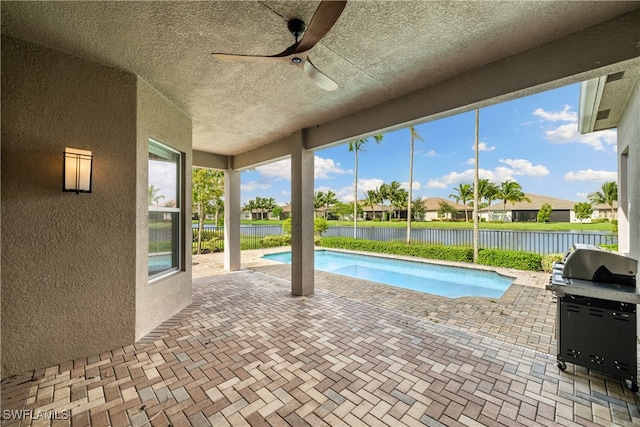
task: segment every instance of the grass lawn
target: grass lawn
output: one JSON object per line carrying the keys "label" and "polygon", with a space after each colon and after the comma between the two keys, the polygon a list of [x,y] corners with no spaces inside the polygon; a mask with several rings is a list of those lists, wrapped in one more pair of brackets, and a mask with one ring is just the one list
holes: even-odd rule
{"label": "grass lawn", "polygon": [[[517,230],[540,231],[572,231],[576,230],[597,231],[611,231],[611,223],[607,222],[601,223],[571,223],[567,222],[555,223],[514,222],[516,223],[480,223],[480,229]],[[473,223],[457,222],[426,221],[424,222],[412,222],[412,228],[473,228]],[[406,228],[406,222],[392,222],[384,221],[380,222],[370,221],[358,221],[358,227],[383,227]],[[279,225],[284,221],[268,220],[243,220],[242,225]],[[329,226],[353,226],[353,221],[329,221]]]}

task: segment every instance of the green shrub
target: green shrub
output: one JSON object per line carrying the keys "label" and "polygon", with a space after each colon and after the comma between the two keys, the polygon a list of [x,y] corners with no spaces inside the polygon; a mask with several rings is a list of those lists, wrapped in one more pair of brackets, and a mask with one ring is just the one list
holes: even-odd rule
{"label": "green shrub", "polygon": [[290,217],[283,221],[282,225],[282,229],[285,234],[291,235],[292,220],[291,217]]}
{"label": "green shrub", "polygon": [[315,218],[314,221],[314,233],[319,236],[322,236],[325,231],[329,228],[329,224],[327,220],[324,218]]}
{"label": "green shrub", "polygon": [[473,258],[473,249],[468,247],[447,246],[435,245],[408,245],[402,242],[384,242],[342,237],[327,237],[322,239],[321,246],[331,248],[338,248],[389,254],[411,256],[433,259],[453,261],[471,262]]}
{"label": "green shrub", "polygon": [[612,251],[617,251],[618,249],[618,244],[600,244],[599,247]]}
{"label": "green shrub", "polygon": [[542,256],[536,253],[513,251],[486,249],[481,249],[478,254],[478,264],[500,267],[513,268],[521,270],[525,270],[540,271],[542,268]]}
{"label": "green shrub", "polygon": [[542,269],[546,272],[551,272],[553,267],[553,263],[558,261],[562,261],[565,255],[561,254],[548,254],[542,256],[542,262],[541,260]]}
{"label": "green shrub", "polygon": [[269,235],[271,236],[266,236],[258,241],[258,247],[263,248],[267,248],[283,246],[287,246],[291,244],[291,235]]}
{"label": "green shrub", "polygon": [[618,234],[618,221],[619,220],[615,219],[611,221],[611,231],[616,237]]}
{"label": "green shrub", "polygon": [[[337,248],[370,252],[418,257],[422,258],[472,263],[474,250],[470,247],[441,245],[422,245],[414,244],[408,245],[403,242],[384,242],[342,237],[324,237],[321,242],[320,246],[330,248]],[[542,267],[542,256],[534,253],[511,251],[480,249],[478,264],[524,270],[540,271]]]}

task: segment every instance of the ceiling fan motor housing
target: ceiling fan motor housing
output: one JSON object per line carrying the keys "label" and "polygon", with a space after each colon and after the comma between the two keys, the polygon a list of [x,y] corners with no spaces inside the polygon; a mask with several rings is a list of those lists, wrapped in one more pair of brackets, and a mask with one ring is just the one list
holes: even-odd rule
{"label": "ceiling fan motor housing", "polygon": [[292,18],[294,19],[289,20],[287,24],[288,29],[292,34],[295,38],[297,43],[299,37],[304,31],[306,26],[304,22],[301,20],[297,18]]}

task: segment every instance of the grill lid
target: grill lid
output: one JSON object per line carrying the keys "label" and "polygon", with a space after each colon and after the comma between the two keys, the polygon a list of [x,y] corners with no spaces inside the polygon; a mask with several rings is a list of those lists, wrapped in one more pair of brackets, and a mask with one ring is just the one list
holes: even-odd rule
{"label": "grill lid", "polygon": [[564,267],[562,271],[562,277],[564,278],[585,280],[604,283],[613,283],[627,285],[635,287],[636,283],[637,265],[637,260],[612,252],[604,250],[594,245],[581,244],[575,243],[564,257]]}

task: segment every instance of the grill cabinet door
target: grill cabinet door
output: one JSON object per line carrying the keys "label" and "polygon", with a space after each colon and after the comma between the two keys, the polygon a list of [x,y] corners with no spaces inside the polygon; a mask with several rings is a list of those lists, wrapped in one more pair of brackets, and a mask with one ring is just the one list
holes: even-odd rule
{"label": "grill cabinet door", "polygon": [[558,328],[558,360],[579,365],[612,375],[618,378],[631,380],[635,382],[637,366],[636,353],[636,305],[611,301],[581,297],[573,297],[568,295],[562,298],[558,298],[559,307]]}

